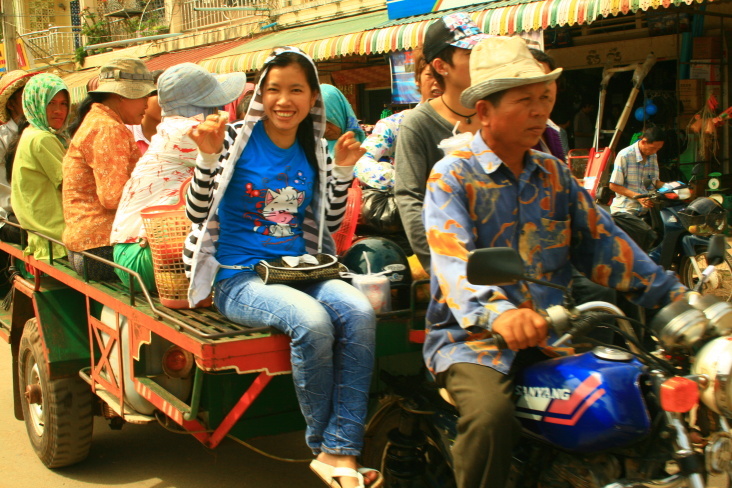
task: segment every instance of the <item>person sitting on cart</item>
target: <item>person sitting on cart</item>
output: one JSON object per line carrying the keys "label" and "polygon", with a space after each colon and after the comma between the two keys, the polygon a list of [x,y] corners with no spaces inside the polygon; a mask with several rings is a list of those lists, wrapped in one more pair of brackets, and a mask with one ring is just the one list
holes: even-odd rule
{"label": "person sitting on cart", "polygon": [[[198,151],[197,145],[186,135],[190,129],[202,122],[206,117],[237,98],[246,82],[246,76],[243,72],[215,76],[194,63],[183,63],[167,69],[159,78],[157,100],[162,110],[162,121],[158,126],[150,147],[137,163],[123,190],[112,228],[110,240],[114,248],[113,261],[140,273],[147,290],[155,290],[152,258],[140,212],[147,207],[162,205],[171,205],[179,202],[181,186],[192,176]],[[128,285],[129,273],[114,268],[124,285]]]}
{"label": "person sitting on cart", "polygon": [[113,249],[110,242],[112,226],[123,189],[141,155],[133,135],[126,126],[139,124],[144,116],[148,97],[157,90],[152,75],[142,61],[136,58],[115,58],[100,68],[99,85],[79,104],[77,119],[71,126],[72,139],[63,163],[63,208],[66,225],[63,235],[63,242],[69,250],[69,260],[72,267],[77,273],[95,281],[117,280],[114,268],[97,260],[88,260],[85,267],[83,251],[111,261],[113,257]]}
{"label": "person sitting on cart", "polygon": [[[406,109],[379,120],[374,126],[373,131],[361,145],[367,151],[356,164],[355,175],[365,187],[381,191],[393,191],[394,183],[394,159],[398,134],[405,116],[411,113],[412,109]],[[415,84],[420,96],[420,105],[442,95],[443,91],[432,74],[432,70],[422,54],[422,49],[418,48],[413,51]]]}
{"label": "person sitting on cart", "polygon": [[[395,178],[394,191],[402,223],[412,249],[425,272],[430,273],[430,253],[425,237],[425,230],[421,216],[427,178],[433,165],[442,158],[444,153],[438,146],[442,140],[452,137],[456,124],[459,133],[473,133],[479,129],[476,113],[460,104],[460,93],[471,84],[468,65],[472,50],[479,40],[487,37],[466,13],[453,13],[445,16],[431,24],[426,31],[422,51],[434,77],[443,90],[441,96],[420,105],[410,112],[401,124],[395,158]],[[413,275],[419,276],[422,271],[412,269]]]}
{"label": "person sitting on cart", "polygon": [[[532,149],[548,153],[565,162],[567,154],[562,142],[561,131],[560,127],[552,120],[548,118],[546,128],[537,145]],[[534,58],[542,67],[547,74],[553,71],[557,68],[555,60],[543,51],[535,48],[530,48],[529,50]],[[556,82],[553,86],[554,91],[553,96],[556,100]]]}
{"label": "person sitting on cart", "polygon": [[[36,74],[20,70],[14,70],[2,76],[0,80],[0,128],[0,217],[17,224],[18,222],[11,205],[11,189],[10,182],[12,170],[8,170],[5,156],[9,156],[11,164],[19,137],[19,124],[28,125],[24,118],[22,103],[22,96],[24,87],[30,78]],[[0,240],[6,242],[21,243],[21,231],[16,227],[0,224]],[[0,256],[0,262],[5,262],[4,258]],[[7,154],[13,147],[13,154]]]}
{"label": "person sitting on cart", "polygon": [[[11,202],[19,223],[28,231],[35,231],[53,239],[60,240],[65,229],[62,205],[62,162],[68,142],[65,133],[69,112],[69,91],[62,79],[53,74],[43,73],[30,78],[23,91],[22,102],[24,115],[29,124],[20,134],[11,170]],[[53,259],[66,256],[66,249],[61,245],[55,243],[51,246],[45,237],[29,232],[25,255],[32,255],[37,259],[49,259],[53,252]]]}
{"label": "person sitting on cart", "polygon": [[609,189],[616,193],[611,206],[611,212],[616,222],[644,251],[649,252],[657,237],[656,233],[643,217],[648,214],[648,209],[653,207],[653,202],[648,198],[635,199],[638,195],[647,193],[649,188],[644,187],[649,179],[652,186],[659,189],[665,183],[659,180],[659,169],[657,157],[657,152],[664,146],[664,131],[660,128],[655,126],[646,129],[639,140],[619,152],[616,157],[609,182]]}
{"label": "person sitting on cart", "polygon": [[[467,150],[451,153],[436,164],[428,180],[424,211],[424,221],[432,259],[431,298],[426,318],[428,328],[423,351],[428,368],[451,395],[459,414],[456,439],[452,450],[457,487],[504,487],[511,467],[512,448],[522,433],[514,414],[513,369],[546,342],[549,333],[547,322],[539,312],[564,302],[562,290],[525,282],[504,286],[477,286],[466,281],[468,252],[479,248],[505,246],[518,250],[525,264],[526,275],[567,287],[571,282],[572,264],[596,282],[633,295],[636,304],[653,308],[683,295],[687,289],[657,265],[614,224],[609,214],[596,207],[590,194],[580,186],[565,163],[552,156],[530,149],[538,142],[554,104],[551,85],[561,73],[561,68],[547,74],[529,53],[525,41],[517,37],[495,37],[482,40],[476,47],[470,61],[471,85],[461,96],[463,105],[475,108],[481,127]],[[494,332],[502,335],[509,347],[501,351],[488,340]]]}
{"label": "person sitting on cart", "polygon": [[184,260],[190,267],[189,301],[192,306],[207,298],[214,287],[214,302],[219,311],[231,321],[251,327],[272,326],[291,337],[291,364],[295,388],[306,423],[306,441],[316,458],[310,466],[329,486],[354,487],[380,487],[384,478],[375,470],[359,467],[356,460],[362,449],[375,347],[375,312],[364,295],[343,280],[327,280],[297,287],[280,284],[267,284],[251,268],[262,260],[334,251],[335,245],[328,228],[344,216],[331,214],[333,196],[344,196],[353,179],[353,166],[363,152],[350,131],[340,137],[335,148],[335,165],[329,165],[323,138],[326,120],[315,64],[310,57],[294,47],[277,48],[265,63],[248,112],[233,141],[225,144],[226,123],[214,115],[189,133],[200,149],[187,199],[187,212],[194,224],[184,252]]}

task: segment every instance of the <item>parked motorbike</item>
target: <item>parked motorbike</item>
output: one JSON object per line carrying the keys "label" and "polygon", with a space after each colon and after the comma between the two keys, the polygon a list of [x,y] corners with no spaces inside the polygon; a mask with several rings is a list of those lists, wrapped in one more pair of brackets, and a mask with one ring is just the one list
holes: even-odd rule
{"label": "parked motorbike", "polygon": [[[656,245],[649,253],[649,257],[666,269],[677,271],[682,282],[691,289],[696,285],[702,272],[706,267],[705,251],[709,244],[710,236],[725,232],[727,225],[727,212],[718,201],[708,197],[697,197],[689,204],[688,199],[693,195],[687,184],[680,182],[668,183],[658,189],[652,187],[649,180],[645,188],[650,188],[647,193],[636,196],[635,199],[648,198],[654,203],[650,210],[651,226],[659,237]],[[725,253],[723,263],[717,267],[714,275],[709,278],[702,293],[707,294],[714,294],[727,301],[732,300],[732,257]]]}
{"label": "parked motorbike", "polygon": [[[732,437],[727,420],[732,417],[732,305],[712,296],[695,293],[660,310],[648,328],[657,342],[652,351],[634,337],[630,328],[615,326],[615,320],[624,316],[616,306],[601,301],[574,306],[565,289],[566,304],[546,310],[550,323],[559,338],[553,345],[558,347],[572,337],[580,338],[597,324],[613,327],[628,342],[628,348],[600,344],[587,352],[541,361],[518,371],[515,379],[516,415],[524,427],[521,441],[515,452],[508,488],[541,486],[546,487],[624,488],[637,487],[705,487],[714,479],[714,486],[728,487],[732,469]],[[367,425],[364,464],[381,467],[389,487],[454,487],[450,446],[455,438],[458,413],[434,383],[426,378],[383,376],[382,380],[388,383],[393,391]],[[525,280],[556,287],[524,276],[522,260],[513,248],[475,250],[468,263],[468,280],[476,284],[503,285]],[[727,254],[722,236],[713,238],[707,258],[710,265],[701,273],[697,291]]]}

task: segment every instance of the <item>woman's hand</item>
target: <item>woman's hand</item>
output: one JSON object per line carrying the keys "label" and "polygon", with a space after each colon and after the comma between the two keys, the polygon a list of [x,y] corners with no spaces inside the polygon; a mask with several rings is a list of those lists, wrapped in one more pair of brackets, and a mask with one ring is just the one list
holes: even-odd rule
{"label": "woman's hand", "polygon": [[221,114],[216,114],[208,115],[205,121],[189,130],[187,135],[196,143],[200,152],[208,154],[217,154],[222,151],[226,128],[228,121],[228,114],[225,113]]}
{"label": "woman's hand", "polygon": [[367,150],[361,147],[361,143],[355,138],[353,132],[349,131],[342,135],[338,140],[334,148],[335,164],[338,166],[353,166]]}

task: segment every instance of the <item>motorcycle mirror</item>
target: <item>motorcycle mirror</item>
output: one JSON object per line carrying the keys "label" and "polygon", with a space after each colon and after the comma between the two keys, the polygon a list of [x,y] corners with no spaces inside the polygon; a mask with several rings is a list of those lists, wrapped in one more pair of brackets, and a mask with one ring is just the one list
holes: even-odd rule
{"label": "motorcycle mirror", "polygon": [[653,185],[653,181],[649,178],[644,178],[643,180],[643,184],[644,188],[648,189],[649,188]]}
{"label": "motorcycle mirror", "polygon": [[569,296],[569,291],[566,287],[549,282],[528,277],[524,273],[525,269],[522,258],[515,249],[506,247],[498,247],[496,248],[486,248],[478,249],[469,253],[467,267],[467,276],[468,282],[478,285],[489,285],[498,286],[515,284],[518,280],[523,280],[538,284],[555,288],[563,291],[565,296]]}
{"label": "motorcycle mirror", "polygon": [[493,285],[497,286],[514,284],[524,277],[524,264],[520,256],[516,250],[506,247],[500,247],[498,248],[486,248],[480,249],[470,252],[468,256],[467,273],[467,278],[470,283],[480,285]]}
{"label": "motorcycle mirror", "polygon": [[701,164],[698,164],[694,165],[691,171],[692,175],[697,176],[697,177],[701,174],[703,173],[703,167]]}
{"label": "motorcycle mirror", "polygon": [[718,265],[724,262],[724,258],[726,251],[726,240],[724,234],[716,234],[711,237],[707,251],[707,261],[708,265]]}

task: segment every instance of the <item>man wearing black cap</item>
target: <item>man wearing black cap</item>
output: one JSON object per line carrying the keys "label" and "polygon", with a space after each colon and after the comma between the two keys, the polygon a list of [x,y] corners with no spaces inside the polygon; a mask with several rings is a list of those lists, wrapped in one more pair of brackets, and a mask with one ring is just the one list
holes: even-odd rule
{"label": "man wearing black cap", "polygon": [[451,136],[455,127],[459,123],[458,132],[475,132],[479,126],[474,110],[466,108],[460,103],[460,96],[463,90],[470,86],[469,60],[472,47],[485,36],[468,15],[463,13],[454,13],[443,17],[430,25],[426,33],[423,48],[424,59],[430,64],[433,75],[444,91],[440,97],[422,104],[412,111],[404,120],[401,127],[395,155],[395,194],[402,222],[411,246],[425,270],[429,272],[429,248],[426,241],[422,216],[422,208],[427,177],[433,165],[445,155],[437,146],[441,141]]}

